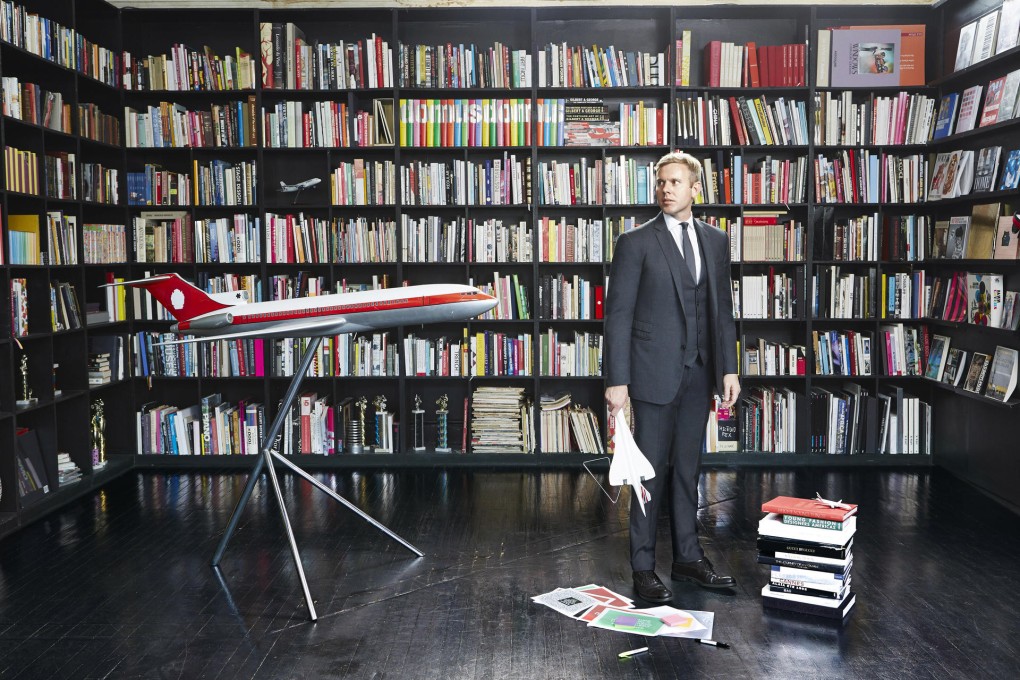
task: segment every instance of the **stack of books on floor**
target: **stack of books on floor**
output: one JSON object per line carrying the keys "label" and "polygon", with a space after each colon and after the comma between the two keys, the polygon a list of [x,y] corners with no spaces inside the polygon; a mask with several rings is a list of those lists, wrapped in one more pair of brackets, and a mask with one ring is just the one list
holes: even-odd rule
{"label": "stack of books on floor", "polygon": [[841,620],[847,615],[854,605],[856,597],[851,588],[852,549],[856,526],[857,505],[840,503],[835,507],[824,501],[780,496],[762,505],[762,511],[768,513],[759,523],[758,562],[770,566],[770,581],[761,589],[765,608],[783,610]]}

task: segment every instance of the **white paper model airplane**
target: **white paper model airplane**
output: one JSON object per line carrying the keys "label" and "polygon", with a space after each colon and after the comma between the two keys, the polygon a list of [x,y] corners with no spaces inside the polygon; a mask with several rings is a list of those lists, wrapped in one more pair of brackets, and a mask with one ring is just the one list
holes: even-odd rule
{"label": "white paper model airplane", "polygon": [[333,294],[248,304],[246,291],[209,294],[173,272],[138,280],[120,282],[103,286],[125,285],[147,289],[179,322],[170,327],[172,332],[200,336],[161,343],[173,344],[230,338],[256,337],[321,337],[405,325],[463,321],[481,314],[496,306],[497,299],[471,286],[459,284],[429,284],[378,290]]}
{"label": "white paper model airplane", "polygon": [[287,184],[281,180],[278,191],[284,193],[295,193],[293,203],[296,203],[302,191],[317,185],[321,182],[321,178],[312,178],[293,184]]}
{"label": "white paper model airplane", "polygon": [[645,514],[645,505],[651,498],[650,494],[643,486],[641,482],[655,477],[655,472],[652,466],[637,446],[630,431],[623,408],[616,414],[616,425],[614,437],[615,449],[609,472],[609,483],[615,486],[629,485],[633,487],[635,496],[638,500],[643,514]]}

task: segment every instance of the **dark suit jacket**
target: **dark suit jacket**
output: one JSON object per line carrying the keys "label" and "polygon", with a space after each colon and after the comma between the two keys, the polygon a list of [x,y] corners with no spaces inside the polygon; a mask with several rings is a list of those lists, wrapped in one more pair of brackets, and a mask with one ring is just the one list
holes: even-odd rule
{"label": "dark suit jacket", "polygon": [[[683,372],[681,343],[687,338],[680,294],[682,283],[680,267],[685,266],[661,212],[654,219],[619,237],[613,257],[605,311],[606,372],[608,386],[628,385],[631,398],[658,404],[669,403],[678,393]],[[709,318],[717,390],[722,393],[722,375],[737,372],[735,323],[733,317],[729,237],[724,231],[695,219],[700,249],[703,254],[702,278],[708,282]]]}

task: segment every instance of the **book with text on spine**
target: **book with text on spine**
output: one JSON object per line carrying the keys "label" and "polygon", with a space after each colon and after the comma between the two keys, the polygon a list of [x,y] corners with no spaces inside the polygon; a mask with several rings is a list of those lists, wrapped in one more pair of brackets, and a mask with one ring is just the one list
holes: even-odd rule
{"label": "book with text on spine", "polygon": [[857,504],[848,504],[849,510],[841,508],[833,508],[817,500],[783,496],[779,496],[761,505],[761,509],[763,512],[797,516],[839,522],[843,522],[857,512]]}
{"label": "book with text on spine", "polygon": [[856,603],[856,595],[852,589],[848,589],[842,600],[826,600],[802,595],[772,592],[766,584],[762,589],[763,604],[766,608],[779,609],[818,616],[833,619],[844,619]]}
{"label": "book with text on spine", "polygon": [[770,513],[759,521],[759,536],[763,538],[781,539],[812,543],[845,545],[854,535],[856,531],[856,517],[852,517],[847,520],[841,530],[820,529],[786,524],[782,521],[782,516],[776,513]]}

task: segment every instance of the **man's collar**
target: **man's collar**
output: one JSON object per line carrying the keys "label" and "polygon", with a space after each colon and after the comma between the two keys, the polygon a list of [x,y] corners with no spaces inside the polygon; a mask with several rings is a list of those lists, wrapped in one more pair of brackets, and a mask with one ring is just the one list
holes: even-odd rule
{"label": "man's collar", "polygon": [[[679,226],[682,222],[676,218],[672,216],[665,213],[662,213],[667,228],[672,228],[675,226]],[[693,216],[686,221],[693,224]]]}

